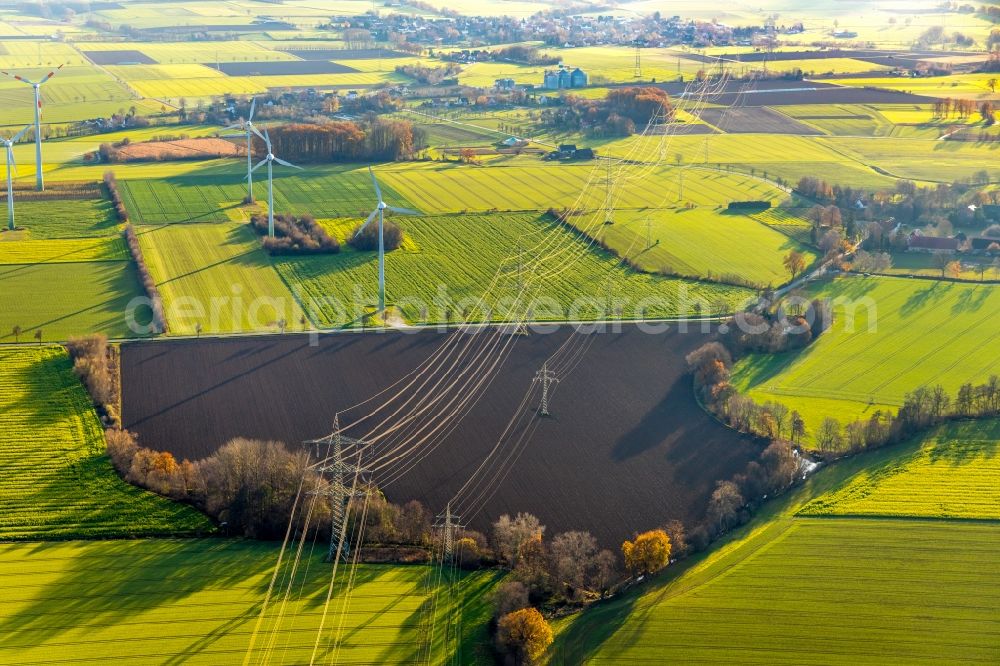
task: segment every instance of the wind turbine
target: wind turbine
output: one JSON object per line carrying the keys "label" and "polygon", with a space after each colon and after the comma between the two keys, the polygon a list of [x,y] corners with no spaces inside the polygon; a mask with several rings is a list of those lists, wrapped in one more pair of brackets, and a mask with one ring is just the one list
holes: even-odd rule
{"label": "wind turbine", "polygon": [[414,210],[389,206],[383,200],[380,188],[371,166],[369,166],[369,170],[378,200],[377,207],[368,217],[364,223],[355,234],[355,238],[378,216],[378,277],[379,281],[378,300],[378,312],[383,312],[385,308],[385,259],[384,236],[384,211],[387,209],[393,212],[406,215],[419,215],[420,213]]}
{"label": "wind turbine", "polygon": [[267,167],[268,193],[268,233],[269,237],[274,237],[274,213],[273,190],[273,177],[272,173],[273,163],[276,162],[281,165],[301,170],[303,168],[276,157],[272,151],[272,146],[266,128],[263,135],[267,150],[266,156],[251,169],[248,178],[257,169],[266,163]]}
{"label": "wind turbine", "polygon": [[13,186],[12,173],[16,172],[16,166],[13,153],[13,145],[32,127],[29,125],[24,127],[21,131],[11,138],[1,140],[6,150],[7,174],[7,192],[8,214],[8,228],[11,232],[15,229],[13,196]]}
{"label": "wind turbine", "polygon": [[44,189],[44,184],[42,168],[42,156],[41,111],[40,86],[45,83],[55,75],[64,65],[62,64],[54,70],[50,71],[47,75],[37,82],[34,82],[15,74],[0,70],[3,74],[30,85],[33,87],[34,95],[34,120],[36,155],[36,190],[41,191]]}
{"label": "wind turbine", "polygon": [[245,131],[247,147],[247,172],[248,194],[248,203],[254,203],[254,198],[252,174],[252,137],[254,133],[262,139],[266,138],[257,130],[252,121],[255,109],[256,98],[253,98],[251,104],[247,120],[241,119],[240,122],[225,128],[226,130],[239,129]]}

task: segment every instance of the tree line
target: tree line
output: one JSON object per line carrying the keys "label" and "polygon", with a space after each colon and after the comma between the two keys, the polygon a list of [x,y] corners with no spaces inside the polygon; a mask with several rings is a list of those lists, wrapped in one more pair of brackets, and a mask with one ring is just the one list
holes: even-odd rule
{"label": "tree line", "polygon": [[[310,162],[366,161],[394,161],[412,159],[417,151],[426,147],[426,132],[408,121],[374,117],[360,123],[351,121],[328,121],[312,123],[291,123],[273,128],[269,132],[274,152],[289,161]],[[265,154],[266,149],[262,140],[255,138],[254,153]]]}
{"label": "tree line", "polygon": [[628,136],[636,133],[637,127],[644,128],[650,123],[658,124],[670,121],[674,116],[674,110],[668,94],[664,90],[654,87],[627,87],[610,89],[603,99],[592,99],[566,94],[561,105],[542,111],[540,118],[542,124],[564,131],[582,131],[591,136]]}
{"label": "tree line", "polygon": [[150,304],[152,325],[156,333],[162,334],[169,331],[168,323],[165,314],[162,297],[145,261],[139,241],[133,226],[130,222],[125,225],[123,233],[127,248],[135,264],[142,285]]}

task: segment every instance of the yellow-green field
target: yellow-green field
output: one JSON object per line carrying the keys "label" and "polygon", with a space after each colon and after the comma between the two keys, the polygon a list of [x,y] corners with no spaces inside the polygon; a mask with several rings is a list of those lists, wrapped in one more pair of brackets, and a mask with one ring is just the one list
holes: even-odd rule
{"label": "yellow-green field", "polygon": [[[787,664],[920,662],[924,660],[972,663],[993,661],[1000,638],[1000,627],[994,609],[1000,601],[1000,587],[993,573],[1000,565],[1000,527],[996,522],[910,518],[935,511],[935,500],[965,508],[980,516],[996,516],[1000,508],[993,483],[984,498],[976,493],[990,472],[977,469],[983,460],[992,456],[997,442],[988,429],[982,436],[993,441],[979,448],[955,448],[943,441],[930,451],[942,459],[917,463],[910,447],[867,454],[822,470],[792,494],[771,501],[754,522],[724,538],[718,546],[606,602],[557,622],[557,640],[550,650],[549,664],[616,662]],[[853,492],[870,480],[872,506],[899,508],[895,518],[806,517],[798,513],[803,506],[825,506],[858,497]],[[997,466],[987,459],[988,471]]]}
{"label": "yellow-green field", "polygon": [[808,263],[812,263],[817,257],[812,251],[774,228],[761,223],[749,216],[729,213],[723,207],[705,207],[696,208],[661,209],[649,211],[628,211],[616,217],[615,224],[601,227],[596,233],[597,237],[617,253],[628,258],[645,270],[695,277],[707,276],[728,281],[746,281],[760,286],[779,285],[791,279],[781,264],[783,257],[793,250],[803,252]]}
{"label": "yellow-green field", "polygon": [[846,482],[844,486],[805,505],[798,514],[806,516],[861,516],[993,519],[1000,519],[1000,421],[965,421],[947,425],[899,450],[881,452],[875,455],[868,466]]}
{"label": "yellow-green field", "polygon": [[991,324],[1000,314],[1000,287],[897,278],[857,277],[829,280],[807,290],[807,296],[835,300],[834,325],[802,352],[773,355],[751,355],[741,360],[734,369],[734,384],[759,401],[775,400],[801,412],[810,432],[814,432],[827,415],[845,423],[870,416],[877,409],[890,409],[902,404],[905,394],[919,387],[941,385],[953,396],[964,382],[981,383],[1000,371],[1000,358],[988,351],[995,348],[1000,332]]}
{"label": "yellow-green field", "polygon": [[67,352],[61,347],[43,346],[0,350],[0,480],[0,540],[26,540],[80,538],[107,538],[196,533],[208,533],[215,530],[208,518],[188,506],[158,496],[121,481],[105,454],[103,430],[86,391],[74,373]]}
{"label": "yellow-green field", "polygon": [[[347,567],[340,568],[327,615],[323,621],[323,606],[332,566],[322,561],[321,548],[306,549],[293,591],[285,603],[276,592],[265,623],[256,625],[279,552],[278,544],[235,540],[173,540],[149,539],[137,541],[0,545],[0,577],[5,593],[0,601],[0,662],[67,664],[91,661],[131,663],[154,662],[204,664],[255,663],[298,664],[310,662],[321,621],[325,624],[315,660],[373,664],[406,663],[444,664],[459,653],[467,660],[480,660],[488,654],[489,597],[499,577],[491,571],[446,573],[440,579],[435,568],[419,565],[360,565],[353,573],[355,584],[347,595]],[[448,633],[438,625],[455,623]],[[274,621],[280,608],[282,621]]]}
{"label": "yellow-green field", "polygon": [[292,292],[275,271],[259,240],[246,223],[221,223],[141,227],[138,232],[145,259],[164,300],[165,312],[171,334],[192,335],[199,325],[207,333],[225,333],[246,331],[277,330],[277,322],[284,319],[290,328],[299,328],[302,312]]}

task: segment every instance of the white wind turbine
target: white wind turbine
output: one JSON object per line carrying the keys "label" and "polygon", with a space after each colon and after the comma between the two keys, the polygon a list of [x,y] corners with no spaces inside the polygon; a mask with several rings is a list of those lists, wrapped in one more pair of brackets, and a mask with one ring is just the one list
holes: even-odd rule
{"label": "white wind turbine", "polygon": [[254,203],[254,198],[252,174],[253,169],[252,164],[252,138],[254,133],[263,140],[265,138],[256,128],[253,124],[253,117],[255,109],[256,98],[253,98],[250,107],[248,116],[245,120],[241,119],[238,123],[224,128],[227,130],[239,129],[244,131],[247,145],[247,175],[248,193],[247,202],[251,204]]}
{"label": "white wind turbine", "polygon": [[8,229],[12,231],[15,229],[13,194],[13,185],[12,174],[16,172],[16,166],[13,153],[13,146],[28,130],[32,126],[28,125],[13,137],[8,139],[1,139],[6,151],[7,177]]}
{"label": "white wind turbine", "polygon": [[41,117],[41,109],[40,86],[45,83],[55,75],[63,66],[62,64],[54,70],[50,71],[47,75],[37,82],[34,82],[15,74],[0,70],[3,74],[32,86],[34,93],[34,120],[35,136],[36,158],[36,189],[41,192],[44,188],[44,184],[42,168],[42,148]]}
{"label": "white wind turbine", "polygon": [[378,200],[377,206],[356,233],[355,238],[378,216],[378,312],[382,313],[385,309],[385,258],[384,235],[384,211],[387,209],[393,212],[406,215],[419,215],[420,213],[414,210],[389,206],[383,201],[381,191],[371,166],[369,166],[369,170]]}
{"label": "white wind turbine", "polygon": [[274,237],[274,212],[273,189],[273,178],[272,171],[274,162],[289,167],[301,170],[303,168],[290,163],[275,156],[272,151],[272,147],[267,130],[265,129],[263,136],[266,145],[267,153],[265,157],[253,167],[248,175],[248,179],[254,171],[266,163],[267,167],[268,193],[268,233],[269,237]]}

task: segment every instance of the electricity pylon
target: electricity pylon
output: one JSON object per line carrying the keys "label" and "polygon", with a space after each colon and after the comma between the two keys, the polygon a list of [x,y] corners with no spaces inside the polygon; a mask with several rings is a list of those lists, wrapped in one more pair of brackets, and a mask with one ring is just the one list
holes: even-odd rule
{"label": "electricity pylon", "polygon": [[449,561],[454,552],[455,538],[456,533],[463,527],[460,523],[460,517],[452,513],[450,500],[446,506],[445,513],[437,515],[437,521],[433,527],[442,530],[442,538],[443,550],[445,561]]}
{"label": "electricity pylon", "polygon": [[320,495],[329,498],[331,510],[331,533],[327,560],[333,561],[339,549],[342,557],[346,558],[350,552],[350,546],[345,529],[348,503],[353,498],[365,494],[354,489],[353,479],[366,471],[359,465],[345,461],[343,451],[344,444],[355,444],[359,453],[365,448],[365,441],[342,436],[338,413],[335,417],[331,434],[321,439],[306,441],[304,445],[315,447],[315,455],[319,462],[314,466],[325,483],[309,493],[313,495]]}
{"label": "electricity pylon", "polygon": [[534,383],[541,383],[542,387],[542,393],[539,411],[540,416],[546,417],[550,416],[548,405],[549,391],[551,384],[556,383],[559,381],[548,368],[546,361],[533,380]]}

